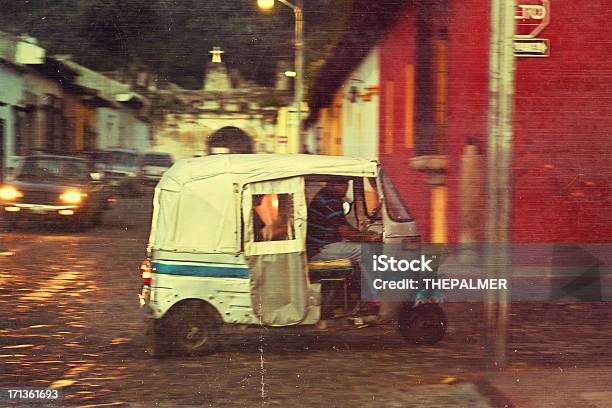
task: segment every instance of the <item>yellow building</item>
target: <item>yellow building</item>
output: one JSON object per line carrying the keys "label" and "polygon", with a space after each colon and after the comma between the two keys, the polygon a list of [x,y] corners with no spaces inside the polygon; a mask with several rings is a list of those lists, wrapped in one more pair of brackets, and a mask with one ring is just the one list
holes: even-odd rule
{"label": "yellow building", "polygon": [[343,92],[340,88],[334,95],[332,104],[329,107],[321,108],[319,112],[319,118],[317,126],[320,130],[319,150],[322,155],[342,155],[342,122]]}
{"label": "yellow building", "polygon": [[65,94],[64,101],[65,132],[70,144],[70,150],[80,151],[94,150],[96,147],[97,127],[97,108],[104,105],[104,101],[86,88],[82,87],[77,88],[73,87],[70,91]]}

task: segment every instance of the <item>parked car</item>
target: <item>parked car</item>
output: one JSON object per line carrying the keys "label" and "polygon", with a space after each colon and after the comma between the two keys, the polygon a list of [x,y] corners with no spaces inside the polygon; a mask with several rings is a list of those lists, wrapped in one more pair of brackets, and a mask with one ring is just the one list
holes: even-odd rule
{"label": "parked car", "polygon": [[109,208],[109,204],[112,200],[112,192],[102,180],[104,175],[95,171],[88,161],[81,158],[53,155],[32,155],[24,158],[21,166],[12,180],[0,187],[0,211],[4,212],[5,226],[10,229],[20,220],[52,219],[63,220],[70,223],[77,229],[84,229],[99,224],[102,220],[103,212]]}
{"label": "parked car", "polygon": [[143,182],[141,162],[142,157],[137,151],[128,149],[108,149],[99,151],[95,166],[98,170],[103,171],[108,182],[120,193],[124,195],[131,194],[140,194]]}
{"label": "parked car", "polygon": [[142,163],[143,175],[145,181],[151,183],[156,183],[160,180],[163,173],[171,167],[173,163],[172,157],[169,153],[149,152],[143,155]]}

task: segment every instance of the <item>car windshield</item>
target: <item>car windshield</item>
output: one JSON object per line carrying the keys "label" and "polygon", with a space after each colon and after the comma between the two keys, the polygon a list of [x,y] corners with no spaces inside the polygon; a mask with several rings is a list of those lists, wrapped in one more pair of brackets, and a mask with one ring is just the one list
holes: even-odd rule
{"label": "car windshield", "polygon": [[54,178],[75,179],[82,180],[86,179],[88,173],[86,163],[81,160],[69,158],[46,158],[26,158],[19,174],[19,178]]}
{"label": "car windshield", "polygon": [[144,156],[143,165],[148,166],[152,166],[169,167],[173,164],[170,156],[161,154],[148,154]]}
{"label": "car windshield", "polygon": [[138,162],[138,156],[136,153],[115,151],[112,151],[108,153],[108,161],[110,164],[114,164],[130,166],[136,166]]}

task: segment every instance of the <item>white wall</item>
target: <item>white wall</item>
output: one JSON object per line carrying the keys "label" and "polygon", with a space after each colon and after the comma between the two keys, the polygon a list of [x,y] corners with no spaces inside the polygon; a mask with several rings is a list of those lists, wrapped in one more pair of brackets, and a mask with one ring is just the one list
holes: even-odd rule
{"label": "white wall", "polygon": [[349,156],[355,156],[370,159],[376,159],[378,155],[379,125],[379,95],[373,94],[368,102],[358,97],[354,103],[348,101],[352,86],[356,87],[359,93],[368,93],[367,86],[379,86],[379,55],[377,48],[373,48],[359,66],[347,76],[347,80],[343,83],[344,101],[342,111],[342,138],[343,154]]}
{"label": "white wall", "polygon": [[15,52],[15,62],[18,64],[40,64],[44,63],[45,56],[46,54],[46,50],[36,44],[36,40],[23,36],[18,43],[17,41]]}
{"label": "white wall", "polygon": [[13,111],[13,107],[23,102],[23,80],[21,75],[10,67],[0,65],[0,106],[0,117],[4,122],[4,159],[6,167],[10,167],[16,164],[15,153],[14,137],[15,117]]}
{"label": "white wall", "polygon": [[109,108],[97,108],[97,126],[98,124],[97,147],[100,149],[104,149],[114,147],[119,147],[119,114],[117,109]]}
{"label": "white wall", "polygon": [[150,137],[150,125],[138,118],[134,117],[132,123],[132,146],[130,146],[140,152],[146,152],[151,150]]}
{"label": "white wall", "polygon": [[309,153],[314,154],[318,154],[318,138],[319,130],[317,124],[311,126],[303,132],[304,136],[304,141]]}
{"label": "white wall", "polygon": [[116,148],[125,148],[134,149],[140,152],[145,152],[150,150],[150,125],[137,117],[134,112],[128,108],[100,108],[97,110],[98,118],[98,131],[97,146],[99,149]]}

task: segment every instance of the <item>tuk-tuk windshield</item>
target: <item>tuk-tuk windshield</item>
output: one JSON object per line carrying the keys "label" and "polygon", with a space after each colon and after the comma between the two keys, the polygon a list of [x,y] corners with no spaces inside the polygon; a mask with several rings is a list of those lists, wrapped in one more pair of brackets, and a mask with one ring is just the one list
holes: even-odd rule
{"label": "tuk-tuk windshield", "polygon": [[383,189],[385,206],[388,214],[391,219],[396,222],[408,222],[413,221],[413,218],[391,181],[385,174],[381,172],[382,185]]}

